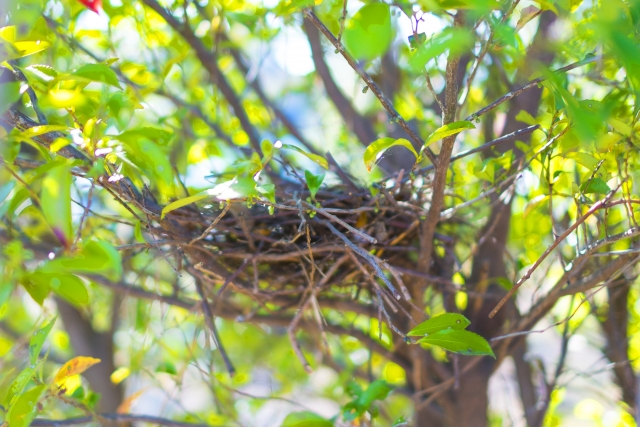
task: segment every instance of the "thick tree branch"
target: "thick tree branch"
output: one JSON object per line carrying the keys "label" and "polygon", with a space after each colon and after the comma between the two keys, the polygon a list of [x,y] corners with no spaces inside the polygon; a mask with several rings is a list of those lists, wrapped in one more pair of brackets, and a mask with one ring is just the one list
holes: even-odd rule
{"label": "thick tree branch", "polygon": [[[418,266],[419,271],[428,272],[430,267],[433,245],[433,239],[437,225],[440,219],[441,210],[444,203],[444,192],[446,184],[446,177],[456,136],[455,135],[444,138],[435,168],[435,172],[430,205],[426,220],[421,223],[420,252]],[[460,58],[458,54],[450,54],[447,62],[445,80],[445,110],[443,116],[443,126],[455,121],[458,102],[457,97],[458,93],[457,82],[457,71]],[[454,25],[459,27],[462,23],[462,15],[460,11],[456,16]],[[413,295],[415,299],[422,300],[421,295]]]}

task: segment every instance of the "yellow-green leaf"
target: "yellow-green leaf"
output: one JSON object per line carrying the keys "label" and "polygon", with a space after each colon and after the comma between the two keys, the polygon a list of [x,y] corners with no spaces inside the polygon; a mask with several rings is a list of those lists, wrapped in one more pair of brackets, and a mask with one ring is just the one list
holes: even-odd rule
{"label": "yellow-green leaf", "polygon": [[182,207],[198,201],[208,197],[208,194],[199,194],[197,195],[191,196],[177,200],[173,202],[166,206],[162,209],[161,218],[165,217],[167,213]]}
{"label": "yellow-green leaf", "polygon": [[458,313],[445,313],[435,316],[416,326],[411,331],[406,334],[409,336],[424,336],[448,329],[456,329],[461,330],[469,326],[470,322],[466,317]]}
{"label": "yellow-green leaf", "polygon": [[43,214],[59,241],[65,246],[69,246],[72,240],[71,201],[71,180],[70,166],[63,164],[50,170],[42,182],[41,199],[41,203]]}
{"label": "yellow-green leaf", "polygon": [[304,155],[311,160],[322,167],[327,170],[329,169],[328,161],[324,158],[318,155],[311,153],[309,153],[296,146],[288,144],[282,144],[282,148],[296,151]]}
{"label": "yellow-green leaf", "polygon": [[422,338],[417,342],[421,343],[435,345],[441,347],[450,352],[468,355],[487,355],[495,357],[490,345],[482,336],[465,330],[449,329],[445,329]]}
{"label": "yellow-green leaf", "polygon": [[35,332],[30,341],[29,347],[30,359],[31,365],[36,363],[45,340],[52,328],[57,318],[54,318],[45,326]]}
{"label": "yellow-green leaf", "polygon": [[112,244],[104,240],[91,240],[84,243],[82,249],[72,256],[60,257],[53,259],[43,266],[40,271],[55,273],[92,274],[96,274],[101,275],[113,281],[119,280],[122,275],[122,259],[120,254]]}
{"label": "yellow-green leaf", "polygon": [[67,132],[73,129],[67,126],[55,125],[42,125],[40,126],[35,126],[25,130],[21,132],[20,136],[26,138],[30,138],[44,134],[52,132]]}
{"label": "yellow-green leaf", "polygon": [[409,141],[403,138],[397,139],[387,137],[381,138],[371,143],[365,151],[363,158],[366,167],[369,173],[377,160],[385,151],[394,146],[402,146],[412,152],[416,157],[418,162],[421,158]]}
{"label": "yellow-green leaf", "polygon": [[46,385],[39,385],[21,394],[10,408],[8,416],[9,425],[12,427],[28,427],[34,419],[38,406],[39,400],[47,387]]}
{"label": "yellow-green leaf", "polygon": [[20,41],[11,43],[2,39],[0,50],[0,61],[3,61],[21,58],[45,50],[51,46],[50,42],[40,40],[34,41]]}
{"label": "yellow-green leaf", "polygon": [[438,129],[434,132],[426,139],[425,143],[425,147],[431,144],[449,136],[454,135],[468,129],[475,129],[475,125],[469,121],[458,121],[443,126]]}

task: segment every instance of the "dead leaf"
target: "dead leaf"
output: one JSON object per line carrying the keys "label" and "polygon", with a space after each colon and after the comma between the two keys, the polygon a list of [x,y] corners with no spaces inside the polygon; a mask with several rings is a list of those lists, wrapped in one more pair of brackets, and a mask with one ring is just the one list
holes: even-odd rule
{"label": "dead leaf", "polygon": [[71,376],[82,373],[92,366],[96,364],[101,362],[101,360],[96,358],[83,356],[77,356],[70,360],[59,370],[54,379],[55,382],[58,383]]}
{"label": "dead leaf", "polygon": [[134,393],[123,400],[123,401],[119,406],[116,411],[119,414],[126,414],[130,412],[130,409],[133,402],[138,398],[145,392],[147,388],[144,388]]}
{"label": "dead leaf", "polygon": [[522,9],[520,14],[520,18],[517,23],[515,30],[516,33],[520,31],[527,23],[539,15],[544,11],[534,6],[530,6]]}

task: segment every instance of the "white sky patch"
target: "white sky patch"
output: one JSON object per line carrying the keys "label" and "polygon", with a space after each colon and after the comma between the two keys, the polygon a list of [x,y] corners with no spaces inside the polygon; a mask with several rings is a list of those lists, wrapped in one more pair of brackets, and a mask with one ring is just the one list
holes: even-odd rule
{"label": "white sky patch", "polygon": [[[418,33],[425,33],[429,37],[444,30],[447,26],[446,22],[440,18],[432,14],[424,14],[421,21],[418,24]],[[397,17],[398,25],[398,35],[400,35],[404,43],[408,45],[408,37],[413,35],[413,23],[403,12]],[[391,8],[392,13],[398,8]]]}
{"label": "white sky patch", "polygon": [[102,10],[99,15],[90,10],[86,10],[80,14],[76,24],[75,31],[86,30],[95,30],[108,31],[109,27],[109,17]]}
{"label": "white sky patch", "polygon": [[303,76],[308,74],[314,70],[314,66],[308,41],[301,30],[287,27],[276,38],[273,43],[273,51],[275,59],[279,66],[288,73],[295,76]]}

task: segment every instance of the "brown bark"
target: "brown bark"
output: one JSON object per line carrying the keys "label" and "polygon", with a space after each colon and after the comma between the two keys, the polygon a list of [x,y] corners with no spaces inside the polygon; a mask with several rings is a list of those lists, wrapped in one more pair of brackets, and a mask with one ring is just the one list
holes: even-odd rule
{"label": "brown bark", "polygon": [[[510,199],[507,203],[499,203],[496,196],[491,200],[495,203],[485,227],[480,231],[480,236],[486,236],[480,245],[473,261],[473,267],[470,281],[473,290],[495,294],[499,294],[505,291],[492,280],[507,276],[505,260],[505,252],[510,227],[511,213]],[[488,396],[487,389],[490,377],[497,366],[493,359],[486,358],[466,374],[455,397],[457,404],[456,417],[452,425],[463,427],[483,427],[487,425]],[[485,298],[475,299],[471,297],[464,314],[472,321],[469,329],[488,339],[499,335],[505,322],[515,316],[515,305],[505,307],[493,318],[489,320],[488,315],[495,305],[495,300]],[[553,53],[546,49],[549,28],[556,18],[551,12],[546,12],[542,15],[538,31],[516,80],[516,86],[527,81],[536,63],[550,64],[553,58]],[[512,132],[523,126],[514,118],[522,109],[535,117],[540,103],[542,88],[533,88],[525,94],[513,99],[507,114],[507,118],[502,135]],[[502,152],[514,148],[514,143],[507,143],[499,148]],[[530,404],[528,397],[525,405]]]}
{"label": "brown bark", "polygon": [[[57,297],[56,302],[66,331],[69,335],[75,356],[89,356],[101,359],[101,362],[92,367],[82,374],[88,381],[92,390],[101,395],[98,407],[101,412],[115,412],[123,399],[123,387],[111,383],[110,376],[115,371],[113,334],[116,325],[114,323],[110,331],[98,332],[92,327],[91,320],[85,317],[76,307]],[[114,321],[117,316],[113,316]]]}
{"label": "brown bark", "polygon": [[637,380],[635,375],[628,356],[628,321],[629,317],[628,304],[628,300],[631,282],[622,276],[618,284],[607,288],[609,299],[609,305],[606,319],[600,323],[607,341],[605,352],[606,357],[614,364],[613,371],[616,383],[620,388],[623,400],[628,406],[632,414],[637,412],[636,404]]}

